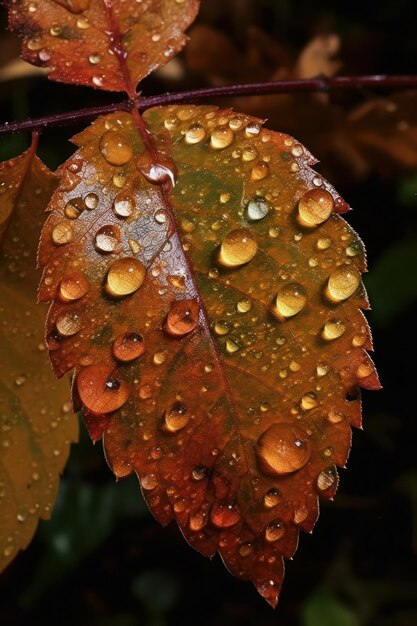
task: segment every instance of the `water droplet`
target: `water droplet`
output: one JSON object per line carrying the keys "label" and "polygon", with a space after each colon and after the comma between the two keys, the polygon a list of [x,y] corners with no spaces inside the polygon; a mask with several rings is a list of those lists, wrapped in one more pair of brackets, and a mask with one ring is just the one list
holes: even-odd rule
{"label": "water droplet", "polygon": [[200,465],[194,468],[191,475],[193,479],[194,480],[198,482],[205,479],[209,477],[209,471],[207,467]]}
{"label": "water droplet", "polygon": [[281,498],[281,494],[278,489],[274,488],[270,488],[266,493],[263,500],[265,508],[272,508],[274,507],[280,502]]}
{"label": "water droplet", "polygon": [[186,299],[188,300],[182,300],[172,303],[170,310],[165,321],[164,328],[165,331],[172,336],[179,337],[183,336],[193,331],[198,326],[199,306],[196,300]]}
{"label": "water droplet", "polygon": [[132,294],[140,288],[145,279],[146,273],[146,269],[140,261],[132,257],[126,257],[117,260],[111,265],[106,278],[106,290],[112,297],[121,297]]}
{"label": "water droplet", "polygon": [[329,367],[327,364],[323,363],[320,363],[317,365],[316,372],[319,377],[323,377],[324,376],[328,373],[329,369]]}
{"label": "water droplet", "polygon": [[113,209],[115,213],[118,217],[124,218],[129,217],[133,214],[135,207],[135,201],[133,196],[124,194],[119,194],[115,199],[113,203]]}
{"label": "water droplet", "polygon": [[25,375],[20,375],[16,377],[14,382],[16,386],[21,387],[25,383],[27,379]]}
{"label": "water droplet", "polygon": [[120,172],[115,173],[112,179],[113,184],[117,187],[119,188],[123,188],[126,182],[126,175],[125,173],[120,171]]}
{"label": "water droplet", "polygon": [[76,272],[65,277],[60,281],[59,294],[60,298],[65,302],[71,302],[80,299],[88,292],[89,286],[88,282],[85,276],[82,272]]}
{"label": "water droplet", "polygon": [[219,320],[219,321],[215,323],[214,330],[217,335],[221,336],[225,335],[230,332],[230,325],[227,321],[223,320]]}
{"label": "water droplet", "polygon": [[78,218],[85,208],[85,204],[83,198],[80,197],[76,197],[67,202],[64,211],[66,217],[74,220]]}
{"label": "water droplet", "polygon": [[339,423],[344,420],[344,416],[341,412],[334,410],[336,409],[331,409],[329,412],[327,417],[329,422],[333,424]]}
{"label": "water droplet", "polygon": [[231,268],[238,267],[247,263],[253,259],[256,254],[258,248],[257,243],[249,230],[243,228],[239,228],[229,232],[222,241],[219,257],[219,261],[223,266]]}
{"label": "water droplet", "polygon": [[122,362],[129,362],[138,358],[145,352],[145,344],[143,336],[141,334],[133,332],[129,332],[127,333],[122,333],[114,340],[112,348],[113,356],[118,360]]}
{"label": "water droplet", "polygon": [[126,164],[133,158],[133,151],[130,142],[124,134],[114,131],[106,131],[100,139],[99,148],[101,153],[108,163],[115,166],[121,166]]}
{"label": "water droplet", "polygon": [[347,299],[355,293],[359,286],[360,282],[360,274],[353,266],[342,264],[333,271],[329,278],[326,293],[327,297],[333,302],[340,302]]}
{"label": "water droplet", "polygon": [[120,232],[118,228],[110,225],[105,225],[98,230],[95,237],[95,246],[98,251],[104,253],[109,253],[114,252],[118,245],[120,241]]}
{"label": "water droplet", "polygon": [[305,521],[308,515],[308,510],[306,506],[302,505],[300,505],[295,509],[294,514],[294,523],[296,524],[300,524]]}
{"label": "water droplet", "polygon": [[139,169],[145,178],[152,184],[160,186],[164,185],[174,189],[175,185],[175,177],[174,173],[170,167],[159,163],[157,164],[152,164],[145,167],[139,167]]}
{"label": "water droplet", "polygon": [[315,393],[313,392],[307,392],[302,396],[300,404],[302,409],[306,411],[311,410],[317,407],[318,405],[318,399]]}
{"label": "water droplet", "polygon": [[183,429],[188,423],[190,419],[190,415],[188,411],[186,406],[180,402],[175,402],[170,409],[165,412],[164,419],[164,430],[165,430],[171,433],[175,433]]}
{"label": "water droplet", "polygon": [[156,222],[160,224],[162,224],[166,222],[167,220],[167,213],[163,210],[159,210],[155,213],[154,217]]}
{"label": "water droplet", "polygon": [[275,520],[266,527],[265,532],[265,539],[269,542],[276,542],[284,536],[285,532],[285,528],[281,520]]}
{"label": "water droplet", "polygon": [[276,297],[276,309],[281,319],[284,319],[292,317],[298,314],[305,306],[307,302],[307,297],[306,292],[302,286],[297,283],[289,283],[281,288]]}
{"label": "water droplet", "polygon": [[81,319],[79,315],[74,312],[69,313],[64,313],[58,316],[55,323],[57,330],[62,337],[68,337],[73,335],[77,333],[81,330]]}
{"label": "water droplet", "polygon": [[162,365],[166,360],[167,354],[166,352],[161,350],[156,352],[153,357],[153,361],[155,365]]}
{"label": "water droplet", "polygon": [[337,479],[337,473],[334,467],[330,467],[320,472],[320,473],[317,479],[317,486],[320,491],[325,491],[331,488],[335,483]]}
{"label": "water droplet", "polygon": [[265,178],[269,175],[269,168],[268,164],[263,161],[261,161],[256,164],[253,167],[251,171],[251,179],[255,181],[263,180]]}
{"label": "water droplet", "polygon": [[245,558],[246,557],[253,553],[253,547],[251,543],[248,542],[243,544],[239,547],[239,552],[240,556]]}
{"label": "water droplet", "polygon": [[328,238],[319,238],[317,242],[316,246],[318,250],[324,250],[328,249],[331,245],[331,240]]}
{"label": "water droplet", "polygon": [[259,135],[260,132],[262,127],[259,123],[252,122],[247,125],[245,129],[245,135],[249,138],[255,137],[255,136]]}
{"label": "water droplet", "polygon": [[77,377],[77,388],[81,401],[89,411],[98,414],[106,414],[117,410],[127,402],[130,394],[130,390],[128,386],[121,378],[117,371],[112,367],[101,365],[92,365],[86,367],[80,371]]}
{"label": "water droplet", "polygon": [[241,516],[239,511],[237,507],[234,503],[221,502],[219,503],[215,503],[212,508],[210,517],[213,524],[219,528],[227,528],[231,527],[235,525],[241,520]]}
{"label": "water droplet", "polygon": [[311,455],[311,446],[305,433],[289,424],[282,423],[278,423],[270,426],[261,436],[258,440],[255,445],[257,460],[261,470],[268,474],[277,475],[285,475],[297,471],[306,465]]}
{"label": "water droplet", "polygon": [[207,513],[204,511],[197,511],[197,512],[191,515],[190,518],[189,525],[191,530],[195,532],[202,530],[207,523]]}
{"label": "water droplet", "polygon": [[236,307],[238,312],[243,314],[248,312],[250,311],[252,307],[252,303],[250,299],[245,297],[241,299],[237,303]]}
{"label": "water droplet", "polygon": [[227,339],[226,344],[226,350],[228,354],[233,354],[239,350],[241,346],[239,344],[232,340],[231,339]]}
{"label": "water droplet", "polygon": [[73,228],[70,222],[62,221],[55,226],[52,231],[52,240],[55,245],[63,245],[68,243],[72,241],[73,235]]}
{"label": "water droplet", "polygon": [[90,56],[89,54],[88,60],[90,64],[95,65],[99,64],[101,61],[101,56],[98,54],[91,54]]}
{"label": "water droplet", "polygon": [[200,143],[205,138],[206,132],[204,128],[198,124],[192,124],[186,132],[185,136],[185,140],[189,145]]}
{"label": "water droplet", "polygon": [[232,130],[228,126],[224,126],[215,129],[211,134],[210,140],[210,144],[212,148],[218,150],[223,149],[231,145],[234,139],[234,134]]}
{"label": "water droplet", "polygon": [[95,209],[98,205],[99,201],[97,194],[93,193],[88,193],[84,198],[84,203],[87,209],[91,210]]}
{"label": "water droplet", "polygon": [[246,210],[247,219],[250,221],[258,221],[264,218],[268,215],[270,208],[269,203],[261,196],[256,196],[251,199],[247,205]]}
{"label": "water droplet", "polygon": [[14,547],[11,545],[4,547],[3,554],[5,558],[6,556],[6,558],[12,555],[14,550]]}
{"label": "water droplet", "polygon": [[144,490],[149,491],[153,490],[158,486],[158,482],[157,478],[155,474],[147,474],[140,478],[141,485]]}
{"label": "water droplet", "polygon": [[251,146],[252,145],[248,145],[243,148],[242,156],[242,160],[246,162],[250,162],[256,159],[258,155],[258,152],[255,147]]}
{"label": "water droplet", "polygon": [[332,213],[334,208],[334,201],[332,195],[324,189],[318,188],[307,190],[299,200],[298,211],[299,221],[304,226],[311,228],[318,226],[328,219]]}
{"label": "water droplet", "polygon": [[346,326],[341,320],[337,319],[331,319],[324,325],[321,337],[327,341],[331,341],[336,339],[342,336],[346,330]]}
{"label": "water droplet", "polygon": [[369,376],[374,373],[374,369],[371,363],[369,362],[364,362],[366,363],[361,363],[358,367],[356,371],[356,374],[359,379],[363,379],[368,377]]}

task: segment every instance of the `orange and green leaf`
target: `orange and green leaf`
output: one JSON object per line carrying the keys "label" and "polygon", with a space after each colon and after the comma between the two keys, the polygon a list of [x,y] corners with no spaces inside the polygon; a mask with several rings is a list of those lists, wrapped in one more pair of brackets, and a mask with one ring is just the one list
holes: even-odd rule
{"label": "orange and green leaf", "polygon": [[0,165],[0,281],[1,285],[0,306],[1,315],[0,402],[0,498],[2,514],[0,520],[0,570],[4,569],[20,550],[28,545],[36,529],[39,517],[45,519],[50,517],[57,491],[59,475],[66,463],[70,443],[77,440],[78,423],[71,411],[68,380],[55,381],[48,361],[44,338],[44,318],[47,308],[36,304],[39,271],[35,271],[37,243],[44,219],[43,212],[56,185],[56,179],[36,156],[34,145],[22,155]]}
{"label": "orange and green leaf", "polygon": [[164,65],[185,45],[186,39],[184,32],[194,19],[199,8],[199,0],[144,0],[140,2],[121,0],[6,0],[9,7],[9,27],[23,35],[22,57],[32,64],[50,68],[49,78],[63,82],[87,85],[109,91],[125,91],[133,98],[137,83],[155,69]]}
{"label": "orange and green leaf", "polygon": [[332,187],[312,170],[313,158],[298,142],[288,136],[264,129],[259,119],[213,107],[180,106],[149,110],[142,119],[136,111],[101,117],[75,139],[79,149],[61,169],[62,179],[50,203],[51,214],[42,232],[39,260],[44,269],[39,299],[52,301],[47,323],[47,342],[56,375],[75,369],[74,406],[81,409],[93,441],[102,438],[107,461],[117,477],[136,472],[149,508],[163,525],[175,519],[189,543],[205,555],[220,553],[228,569],[239,578],[252,580],[262,595],[275,606],[283,578],[283,560],[294,554],[300,529],[310,532],[317,518],[319,497],[332,498],[338,483],[336,466],[345,466],[351,443],[351,426],[361,426],[359,387],[378,389],[379,381],[366,350],[372,347],[369,329],[360,309],[369,306],[360,275],[367,268],[362,242],[340,215],[349,208]]}

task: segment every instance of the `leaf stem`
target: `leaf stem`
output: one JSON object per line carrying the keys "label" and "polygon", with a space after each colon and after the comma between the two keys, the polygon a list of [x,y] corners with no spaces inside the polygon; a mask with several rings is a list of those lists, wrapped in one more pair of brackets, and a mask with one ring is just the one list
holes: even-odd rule
{"label": "leaf stem", "polygon": [[[333,77],[319,76],[314,78],[220,86],[180,92],[167,93],[148,97],[138,96],[135,101],[139,110],[145,110],[151,107],[186,102],[190,103],[203,101],[212,98],[224,97],[273,95],[295,93],[331,92],[343,90],[370,89],[380,89],[399,90],[411,88],[417,88],[417,75],[405,76],[373,75],[369,76],[347,76]],[[101,115],[121,110],[130,111],[131,104],[127,99],[115,103],[37,118],[16,122],[6,122],[0,126],[0,135],[28,130],[32,131],[45,129],[50,127],[61,126],[89,121]]]}

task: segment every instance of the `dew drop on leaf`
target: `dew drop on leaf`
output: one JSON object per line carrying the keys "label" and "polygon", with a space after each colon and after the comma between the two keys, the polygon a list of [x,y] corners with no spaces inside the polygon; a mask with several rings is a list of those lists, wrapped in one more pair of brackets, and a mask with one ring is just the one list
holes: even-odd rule
{"label": "dew drop on leaf", "polygon": [[216,526],[220,528],[227,528],[231,527],[235,525],[241,520],[241,516],[239,511],[237,507],[234,503],[222,502],[215,503],[212,508],[210,518],[212,523]]}
{"label": "dew drop on leaf", "polygon": [[114,131],[106,131],[100,139],[99,148],[101,153],[108,163],[115,166],[121,166],[126,164],[133,158],[133,151],[130,143],[126,136],[122,133]]}
{"label": "dew drop on leaf", "polygon": [[297,283],[289,283],[280,289],[276,298],[276,309],[281,319],[284,319],[292,317],[300,313],[307,303],[307,296],[304,288]]}
{"label": "dew drop on leaf", "polygon": [[84,296],[89,291],[89,284],[85,275],[81,272],[76,272],[65,277],[61,280],[59,290],[59,295],[62,301],[67,302],[78,300]]}
{"label": "dew drop on leaf", "polygon": [[76,381],[78,393],[82,402],[89,411],[98,414],[106,414],[114,411],[118,409],[126,403],[130,395],[130,391],[129,387],[121,378],[114,368],[102,365],[92,365],[86,367],[79,372]]}
{"label": "dew drop on leaf", "polygon": [[73,238],[73,228],[70,223],[65,221],[61,221],[53,228],[52,233],[52,240],[55,245],[63,245],[69,243]]}
{"label": "dew drop on leaf", "polygon": [[140,357],[145,352],[145,344],[143,336],[141,334],[133,332],[129,332],[121,334],[114,340],[112,348],[113,356],[118,360],[122,362],[130,362]]}
{"label": "dew drop on leaf", "polygon": [[98,230],[95,236],[95,248],[100,252],[105,253],[109,253],[114,252],[120,241],[120,232],[118,228],[114,226],[109,225],[105,225]]}
{"label": "dew drop on leaf", "polygon": [[193,331],[198,326],[199,306],[196,300],[187,299],[174,302],[172,304],[165,321],[164,330],[170,335],[176,337],[181,337]]}
{"label": "dew drop on leaf", "polygon": [[264,473],[275,475],[284,475],[289,474],[298,470],[305,466],[309,459],[311,454],[310,444],[304,432],[297,428],[285,423],[277,423],[270,426],[261,436],[256,443],[255,447],[257,460],[260,468]]}
{"label": "dew drop on leaf", "polygon": [[58,316],[56,320],[56,328],[59,333],[62,337],[67,337],[77,334],[81,329],[81,319],[79,315],[73,312],[71,313],[64,313]]}
{"label": "dew drop on leaf", "polygon": [[231,231],[225,236],[221,244],[219,256],[219,262],[224,266],[230,268],[238,267],[247,263],[253,259],[256,254],[258,248],[257,243],[250,231],[242,228],[238,228]]}
{"label": "dew drop on leaf", "polygon": [[332,341],[340,337],[345,333],[346,327],[342,320],[336,319],[332,319],[325,323],[322,332],[322,338],[328,341]]}
{"label": "dew drop on leaf", "polygon": [[265,540],[271,543],[277,541],[283,537],[285,533],[285,528],[281,520],[275,520],[266,527],[265,532]]}
{"label": "dew drop on leaf", "polygon": [[269,509],[274,507],[280,502],[281,498],[281,494],[278,489],[274,488],[270,488],[266,493],[263,498],[264,506]]}
{"label": "dew drop on leaf", "polygon": [[298,213],[300,224],[309,228],[314,228],[326,221],[330,216],[334,208],[334,201],[332,195],[324,189],[314,188],[304,193],[302,197],[300,198],[298,206]]}
{"label": "dew drop on leaf", "polygon": [[111,265],[107,274],[106,285],[106,290],[112,297],[121,297],[129,295],[133,293],[139,289],[145,280],[146,273],[146,269],[140,261],[132,257],[126,257],[117,260]]}
{"label": "dew drop on leaf", "polygon": [[190,415],[186,406],[180,402],[176,402],[165,412],[164,419],[164,429],[171,433],[175,433],[183,429],[188,423],[190,419]]}
{"label": "dew drop on leaf", "polygon": [[194,124],[188,128],[185,135],[185,139],[186,143],[191,144],[196,144],[201,142],[205,138],[206,132],[202,126],[198,124]]}
{"label": "dew drop on leaf", "polygon": [[360,274],[355,268],[346,264],[341,265],[332,272],[329,278],[326,293],[329,299],[333,302],[339,302],[347,299],[355,293],[360,283]]}
{"label": "dew drop on leaf", "polygon": [[249,201],[246,207],[246,214],[248,221],[255,222],[261,220],[267,216],[270,210],[270,206],[267,201],[262,196],[256,196]]}
{"label": "dew drop on leaf", "polygon": [[220,150],[225,148],[231,145],[234,139],[234,134],[232,130],[228,126],[224,126],[215,129],[211,134],[210,141],[210,146],[216,150]]}

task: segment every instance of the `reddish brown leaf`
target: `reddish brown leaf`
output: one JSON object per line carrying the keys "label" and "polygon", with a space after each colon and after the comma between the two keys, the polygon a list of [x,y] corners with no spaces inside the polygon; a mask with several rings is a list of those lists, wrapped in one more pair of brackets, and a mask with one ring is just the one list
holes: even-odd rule
{"label": "reddish brown leaf", "polygon": [[36,529],[39,518],[47,519],[51,515],[58,486],[58,480],[67,460],[70,442],[77,440],[78,420],[71,414],[69,380],[55,381],[50,367],[44,343],[44,319],[47,307],[35,304],[39,273],[35,271],[37,244],[43,221],[43,213],[57,181],[36,156],[33,147],[21,156],[0,165],[0,309],[1,313],[0,402],[0,570],[7,566],[22,548],[28,545]]}
{"label": "reddish brown leaf", "polygon": [[[58,376],[75,367],[74,401],[83,412],[93,440],[103,437],[106,458],[117,477],[136,471],[149,507],[163,525],[175,518],[188,542],[209,557],[219,551],[227,567],[238,577],[252,580],[266,600],[275,606],[283,576],[283,557],[290,558],[296,549],[299,529],[312,530],[318,513],[318,496],[333,497],[338,481],[336,466],[344,466],[349,452],[352,426],[361,426],[361,410],[358,387],[379,388],[378,378],[365,349],[372,348],[369,330],[360,309],[369,306],[359,274],[366,269],[362,241],[338,214],[348,207],[331,186],[311,170],[312,156],[293,138],[263,129],[260,121],[232,111],[206,107],[183,106],[154,109],[144,114],[148,131],[136,111],[103,117],[74,139],[80,148],[62,169],[62,181],[49,205],[52,212],[42,234],[39,260],[45,268],[40,291],[41,300],[53,300],[47,323],[50,356]],[[75,297],[68,301],[68,285],[73,280]]]}
{"label": "reddish brown leaf", "polygon": [[184,46],[186,39],[184,32],[194,19],[199,7],[199,0],[104,0],[6,0],[10,9],[9,25],[12,30],[16,30],[24,37],[22,57],[30,63],[51,68],[49,78],[69,83],[82,84],[110,91],[125,91],[133,98],[137,83],[155,69],[167,63],[170,58]]}

